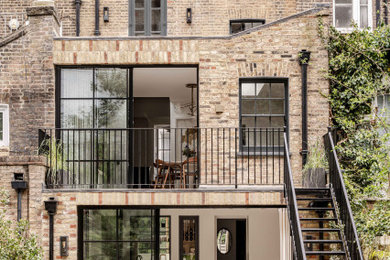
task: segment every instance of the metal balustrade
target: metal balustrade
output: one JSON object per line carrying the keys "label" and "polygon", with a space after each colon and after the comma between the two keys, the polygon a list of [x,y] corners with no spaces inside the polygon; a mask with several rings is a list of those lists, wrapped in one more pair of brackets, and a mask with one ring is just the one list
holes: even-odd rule
{"label": "metal balustrade", "polygon": [[[297,202],[293,176],[289,155],[285,157],[285,166],[286,164],[284,177],[285,189],[285,195],[287,206],[290,224],[291,230],[292,243],[293,251],[293,259],[302,260],[306,260],[305,249],[304,247],[302,233],[300,220],[298,210],[298,206]],[[289,153],[289,149],[287,136],[288,135],[284,134],[285,154],[288,155]]]}
{"label": "metal balustrade", "polygon": [[52,129],[40,130],[39,153],[47,158],[48,169],[45,182],[47,188],[108,189],[166,189],[170,188],[181,189],[210,188],[234,189],[244,187],[262,185],[276,185],[283,184],[284,162],[284,146],[283,139],[284,129],[280,128],[128,128],[126,129]]}
{"label": "metal balustrade", "polygon": [[324,136],[324,140],[325,148],[327,155],[329,163],[329,182],[336,198],[341,223],[343,226],[343,231],[344,238],[347,244],[347,253],[350,259],[364,260],[363,255],[360,244],[350,204],[344,182],[341,168],[339,163],[335,146],[334,141],[335,133],[329,128],[328,133]]}

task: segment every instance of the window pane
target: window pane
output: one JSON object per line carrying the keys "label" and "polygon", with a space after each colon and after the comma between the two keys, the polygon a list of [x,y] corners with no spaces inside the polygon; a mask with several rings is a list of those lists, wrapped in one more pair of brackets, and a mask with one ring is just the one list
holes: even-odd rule
{"label": "window pane", "polygon": [[240,23],[231,23],[231,33],[234,34],[239,32],[243,30],[243,25]]}
{"label": "window pane", "polygon": [[95,73],[96,75],[96,97],[120,97],[124,98],[127,97],[127,69],[112,68],[110,69],[96,69]]}
{"label": "window pane", "polygon": [[253,83],[243,83],[241,84],[242,94],[241,92],[242,96],[243,97],[248,98],[256,96],[255,95],[255,84]]}
{"label": "window pane", "polygon": [[360,28],[367,28],[368,26],[368,6],[361,6],[360,9]]}
{"label": "window pane", "polygon": [[123,258],[126,259],[133,259],[152,260],[153,258],[153,249],[154,243],[146,242],[133,242],[131,243],[130,244],[130,258]]}
{"label": "window pane", "polygon": [[84,210],[84,214],[83,218],[84,222],[84,231],[83,229],[84,237],[84,241],[91,241],[112,240],[116,240],[116,210]]}
{"label": "window pane", "polygon": [[143,31],[145,30],[144,21],[144,10],[135,10],[135,31]]}
{"label": "window pane", "polygon": [[352,1],[354,0],[335,0],[335,4],[337,5],[338,4],[352,4]]}
{"label": "window pane", "polygon": [[139,242],[122,242],[124,243],[119,243],[119,259],[133,259],[152,260],[153,258],[153,244],[151,243]]}
{"label": "window pane", "polygon": [[254,114],[255,106],[255,101],[253,100],[242,100],[242,114]]}
{"label": "window pane", "polygon": [[0,112],[0,140],[3,141],[3,133],[4,129],[3,124],[3,112]]}
{"label": "window pane", "polygon": [[159,259],[164,260],[169,260],[170,258],[170,217],[160,217],[160,236],[159,240],[160,244],[160,254]]}
{"label": "window pane", "polygon": [[144,0],[135,0],[135,7],[138,8],[144,8]]}
{"label": "window pane", "polygon": [[271,114],[284,114],[284,100],[270,100]]}
{"label": "window pane", "polygon": [[284,83],[271,83],[271,98],[284,98],[285,94],[285,88]]}
{"label": "window pane", "polygon": [[284,127],[284,117],[272,117],[271,120],[271,127],[280,127],[280,128]]}
{"label": "window pane", "polygon": [[126,128],[127,124],[127,104],[126,100],[108,99],[101,99],[97,100],[95,105],[96,125],[97,128]]}
{"label": "window pane", "polygon": [[245,30],[252,28],[252,23],[243,23],[244,26],[243,27],[244,31]]}
{"label": "window pane", "polygon": [[152,8],[157,8],[161,7],[161,0],[152,0],[152,5],[151,3]]}
{"label": "window pane", "polygon": [[254,117],[243,117],[242,120],[242,126],[243,128],[248,127],[255,127],[255,121]]}
{"label": "window pane", "polygon": [[377,105],[379,109],[382,109],[383,105],[383,102],[384,96],[380,95],[382,96],[378,96],[377,99]]}
{"label": "window pane", "polygon": [[256,96],[260,98],[269,98],[270,94],[270,84],[268,83],[257,83],[256,86]]}
{"label": "window pane", "polygon": [[153,221],[152,210],[122,210],[123,220],[120,225],[119,230],[121,230],[120,234],[120,240],[144,241],[152,241],[154,232],[153,231],[153,225],[154,227]]}
{"label": "window pane", "polygon": [[91,243],[84,243],[84,259],[93,260],[117,259],[117,243],[115,242],[93,242]]}
{"label": "window pane", "polygon": [[270,117],[257,117],[256,120],[256,127],[265,128],[270,127]]}
{"label": "window pane", "polygon": [[335,24],[337,28],[347,28],[351,27],[351,23],[353,18],[352,9],[352,5],[348,6],[336,6],[335,9]]}
{"label": "window pane", "polygon": [[255,113],[258,114],[268,114],[270,113],[269,106],[269,100],[256,100],[256,109]]}
{"label": "window pane", "polygon": [[363,5],[367,5],[368,4],[368,0],[360,0],[360,4]]}
{"label": "window pane", "polygon": [[181,242],[181,244],[183,255],[182,254],[183,259],[196,259],[196,253],[197,249],[196,248],[198,236],[197,232],[196,227],[197,224],[195,219],[182,219],[183,223],[182,224],[181,236],[183,239]]}
{"label": "window pane", "polygon": [[92,128],[92,107],[93,103],[92,100],[61,100],[61,128]]}
{"label": "window pane", "polygon": [[93,98],[93,69],[62,69],[61,72],[61,98]]}
{"label": "window pane", "polygon": [[152,26],[151,30],[154,31],[160,31],[161,29],[161,14],[160,10],[152,10]]}

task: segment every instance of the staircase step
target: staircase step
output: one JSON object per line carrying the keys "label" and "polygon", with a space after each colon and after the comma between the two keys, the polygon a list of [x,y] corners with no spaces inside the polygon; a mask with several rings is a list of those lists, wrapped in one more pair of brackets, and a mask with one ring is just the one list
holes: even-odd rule
{"label": "staircase step", "polygon": [[333,200],[330,198],[312,198],[314,197],[307,198],[301,197],[303,198],[297,198],[298,201],[321,201],[326,202],[326,201],[330,202]]}
{"label": "staircase step", "polygon": [[334,208],[332,207],[310,207],[306,208],[298,208],[298,210],[307,210],[311,211],[309,210],[318,211],[323,211],[332,210],[333,212]]}
{"label": "staircase step", "polygon": [[344,242],[341,240],[305,240],[302,242],[307,243],[311,243],[326,244],[341,244]]}
{"label": "staircase step", "polygon": [[337,221],[337,218],[300,218],[300,221]]}
{"label": "staircase step", "polygon": [[340,232],[340,229],[334,228],[301,228],[302,232]]}
{"label": "staircase step", "polygon": [[328,188],[296,188],[295,191],[297,195],[306,195],[310,194],[313,195],[313,194],[317,195],[330,194],[330,189]]}
{"label": "staircase step", "polygon": [[343,251],[306,251],[306,255],[345,255],[345,252]]}

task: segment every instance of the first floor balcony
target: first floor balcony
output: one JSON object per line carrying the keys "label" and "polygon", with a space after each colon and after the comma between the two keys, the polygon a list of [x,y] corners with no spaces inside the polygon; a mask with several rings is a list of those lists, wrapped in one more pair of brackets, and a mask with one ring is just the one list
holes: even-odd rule
{"label": "first floor balcony", "polygon": [[49,189],[205,189],[234,189],[283,184],[284,164],[284,143],[283,136],[285,128],[182,128],[156,127],[153,128],[93,129],[80,128],[76,129],[68,129],[64,128],[40,130],[40,142],[39,153],[47,158],[48,169],[45,180],[45,186]]}

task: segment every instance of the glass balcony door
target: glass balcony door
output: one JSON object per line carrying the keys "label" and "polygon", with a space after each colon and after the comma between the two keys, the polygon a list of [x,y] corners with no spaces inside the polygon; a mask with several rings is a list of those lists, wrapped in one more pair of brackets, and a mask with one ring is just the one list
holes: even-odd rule
{"label": "glass balcony door", "polygon": [[127,165],[129,154],[128,147],[130,138],[129,131],[124,130],[132,123],[128,119],[131,108],[129,100],[131,100],[128,81],[129,75],[129,69],[113,68],[79,68],[75,69],[61,69],[61,76],[59,107],[59,125],[61,130],[58,134],[61,141],[61,157],[62,185],[111,185],[127,183]]}

